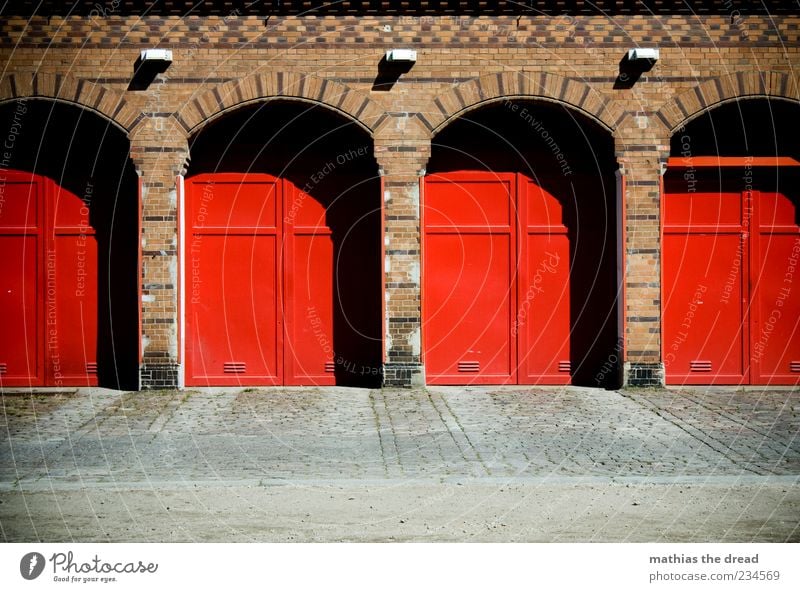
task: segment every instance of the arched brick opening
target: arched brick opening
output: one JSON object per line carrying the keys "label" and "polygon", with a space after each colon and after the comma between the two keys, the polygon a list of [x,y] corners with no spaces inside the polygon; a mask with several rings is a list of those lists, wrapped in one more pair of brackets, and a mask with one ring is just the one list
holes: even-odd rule
{"label": "arched brick opening", "polygon": [[720,101],[690,116],[673,130],[670,161],[664,179],[662,227],[663,355],[667,384],[729,384],[798,385],[800,377],[800,297],[793,288],[800,249],[800,150],[794,124],[800,117],[800,101],[780,96],[752,94],[753,90],[776,90],[766,86],[767,76],[761,89],[747,88],[752,93]]}
{"label": "arched brick opening", "polygon": [[655,113],[668,129],[674,132],[679,126],[684,125],[703,113],[723,103],[746,97],[760,97],[781,98],[795,101],[800,100],[800,89],[796,78],[787,73],[767,71],[742,71],[706,80],[700,84],[675,96]]}
{"label": "arched brick opening", "polygon": [[256,102],[279,100],[298,100],[324,106],[349,118],[370,133],[387,117],[384,110],[368,96],[336,81],[307,74],[292,72],[271,72],[254,74],[238,80],[227,82],[200,93],[187,102],[176,114],[178,121],[188,132],[196,133],[199,128],[211,122],[224,113],[232,109]]}
{"label": "arched brick opening", "polygon": [[207,125],[198,126],[190,141],[191,162],[186,175],[185,242],[186,345],[187,385],[253,384],[380,386],[382,365],[381,196],[372,139],[363,125],[335,110],[307,101],[277,99],[250,103],[229,110]]}
{"label": "arched brick opening", "polygon": [[92,82],[67,75],[46,73],[15,72],[6,75],[0,82],[0,101],[31,98],[44,98],[74,104],[86,110],[95,112],[126,132],[134,128],[143,117],[140,111],[129,104],[122,93]]}
{"label": "arched brick opening", "polygon": [[559,103],[585,115],[608,130],[613,130],[623,118],[625,114],[621,107],[601,94],[584,81],[545,72],[505,72],[486,75],[453,87],[435,99],[433,104],[429,110],[418,115],[432,135],[437,133],[455,118],[464,115],[470,111],[498,101],[505,101],[511,99],[533,99]]}
{"label": "arched brick opening", "polygon": [[616,170],[613,139],[607,126],[577,110],[552,101],[512,98],[490,102],[448,120],[433,138],[423,197],[423,337],[428,381],[445,384],[484,383],[561,384],[613,386],[619,385],[621,354],[618,331],[619,301]]}
{"label": "arched brick opening", "polygon": [[0,103],[0,127],[5,143],[2,166],[3,201],[0,210],[0,238],[9,268],[3,275],[3,344],[4,370],[0,379],[3,383],[29,386],[84,386],[97,384],[112,388],[137,389],[139,340],[138,311],[138,179],[129,155],[129,143],[118,122],[70,102],[42,98],[43,94]]}

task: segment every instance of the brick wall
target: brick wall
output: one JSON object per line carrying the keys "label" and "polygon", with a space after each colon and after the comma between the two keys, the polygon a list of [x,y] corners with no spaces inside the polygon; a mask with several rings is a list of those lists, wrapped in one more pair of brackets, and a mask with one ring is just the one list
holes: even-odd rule
{"label": "brick wall", "polygon": [[[0,24],[0,56],[6,66],[0,81],[0,100],[32,95],[80,103],[119,124],[131,138],[131,156],[142,181],[142,384],[146,387],[168,386],[178,381],[178,287],[176,177],[186,170],[189,136],[210,119],[239,104],[272,97],[293,97],[325,104],[359,121],[375,138],[375,155],[383,174],[385,217],[386,382],[395,386],[425,381],[420,348],[419,181],[429,156],[431,138],[453,118],[481,104],[507,96],[556,101],[573,107],[580,116],[593,119],[613,133],[617,160],[625,176],[625,358],[628,383],[661,383],[659,198],[661,169],[668,155],[671,132],[692,116],[723,100],[745,96],[800,98],[795,70],[800,63],[800,16],[711,15],[699,16],[491,16],[299,16],[249,17],[235,10],[226,15],[185,17],[120,15],[109,9],[106,16],[7,18]],[[175,61],[144,90],[129,90],[138,50],[150,47],[172,48]],[[619,72],[624,51],[636,45],[661,47],[661,59],[637,80]],[[413,47],[419,52],[417,64],[400,75],[378,71],[384,50],[394,47]]]}

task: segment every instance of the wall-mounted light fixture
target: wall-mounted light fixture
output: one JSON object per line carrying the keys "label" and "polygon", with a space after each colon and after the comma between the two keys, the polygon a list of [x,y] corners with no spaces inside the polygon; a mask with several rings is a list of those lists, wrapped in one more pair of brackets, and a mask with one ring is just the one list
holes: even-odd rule
{"label": "wall-mounted light fixture", "polygon": [[173,57],[171,49],[149,49],[141,50],[139,55],[134,64],[134,73],[127,90],[146,90],[155,79],[158,74],[165,72],[172,62]]}
{"label": "wall-mounted light fixture", "polygon": [[372,91],[389,91],[399,80],[402,75],[409,72],[415,64],[417,57],[417,50],[397,48],[386,51],[378,64],[378,73],[373,84]]}
{"label": "wall-mounted light fixture", "polygon": [[643,73],[652,70],[660,56],[660,52],[658,48],[647,48],[637,47],[627,51],[619,62],[619,74],[614,84],[614,89],[624,89],[631,88],[641,77]]}
{"label": "wall-mounted light fixture", "polygon": [[407,49],[391,49],[386,52],[385,56],[386,62],[397,63],[415,63],[417,58],[417,53],[415,50]]}
{"label": "wall-mounted light fixture", "polygon": [[628,62],[635,62],[644,61],[652,63],[656,62],[659,59],[660,55],[659,49],[655,48],[636,48],[628,50],[627,56]]}
{"label": "wall-mounted light fixture", "polygon": [[172,62],[172,51],[168,49],[146,49],[140,51],[140,63],[155,63],[159,62],[168,64]]}

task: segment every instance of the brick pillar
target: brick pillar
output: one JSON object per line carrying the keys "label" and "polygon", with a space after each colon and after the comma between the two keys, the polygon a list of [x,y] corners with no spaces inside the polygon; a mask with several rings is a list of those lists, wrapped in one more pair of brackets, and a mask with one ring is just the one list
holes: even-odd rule
{"label": "brick pillar", "polygon": [[184,173],[188,155],[188,146],[185,134],[171,117],[148,117],[135,130],[131,138],[131,156],[141,181],[141,289],[142,293],[141,312],[141,328],[142,360],[140,366],[140,388],[174,388],[179,386],[178,317],[178,299],[177,202],[176,177]]}
{"label": "brick pillar", "polygon": [[398,121],[384,127],[392,129],[375,137],[375,152],[383,180],[384,240],[385,257],[384,261],[385,337],[384,385],[406,387],[425,385],[424,367],[422,363],[421,321],[420,232],[420,182],[430,155],[430,141],[424,133],[410,133],[406,126],[408,119],[402,115]]}
{"label": "brick pillar", "polygon": [[632,386],[660,386],[664,384],[664,366],[661,357],[661,288],[660,193],[663,168],[669,155],[669,133],[651,117],[640,116],[629,120],[634,124],[618,129],[615,135],[616,153],[625,182],[625,230],[626,234],[625,255],[625,308],[624,313],[625,341],[624,384]]}

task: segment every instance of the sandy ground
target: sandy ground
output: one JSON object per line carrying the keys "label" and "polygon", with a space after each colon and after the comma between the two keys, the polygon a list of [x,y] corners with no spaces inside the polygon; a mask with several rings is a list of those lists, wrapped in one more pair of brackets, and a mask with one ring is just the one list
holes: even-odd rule
{"label": "sandy ground", "polygon": [[218,541],[263,542],[312,541],[473,541],[568,542],[591,541],[622,542],[742,542],[747,541],[800,542],[800,490],[792,479],[765,479],[749,483],[721,478],[711,482],[633,483],[563,481],[552,484],[464,482],[419,484],[378,482],[370,484],[347,483],[274,485],[197,486],[149,489],[123,488],[117,490],[94,488],[0,494],[3,539],[16,541],[158,541],[165,542]]}

